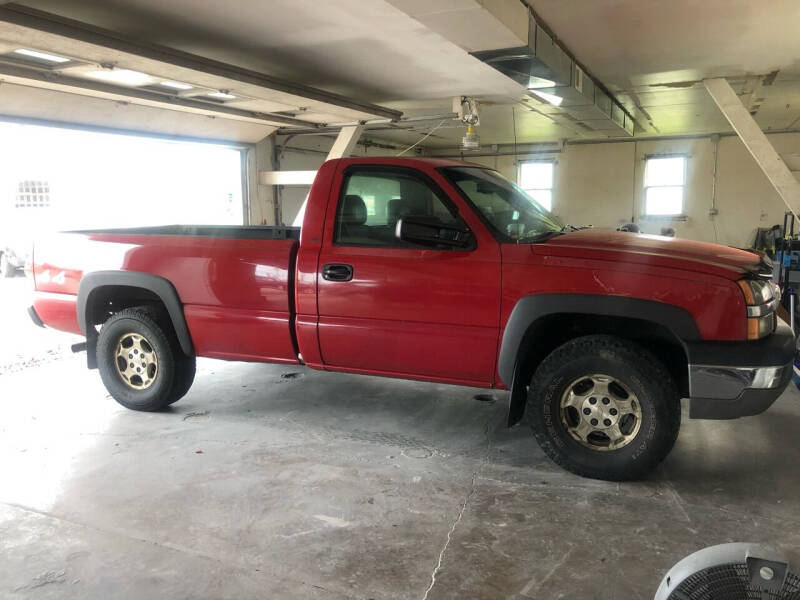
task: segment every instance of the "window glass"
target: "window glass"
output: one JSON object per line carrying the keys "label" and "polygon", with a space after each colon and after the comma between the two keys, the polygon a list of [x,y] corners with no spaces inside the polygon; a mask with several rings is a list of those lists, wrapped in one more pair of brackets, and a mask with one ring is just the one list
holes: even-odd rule
{"label": "window glass", "polygon": [[680,215],[683,211],[683,191],[682,187],[668,187],[653,187],[647,189],[647,204],[646,211],[648,215],[660,216],[661,215]]}
{"label": "window glass", "polygon": [[371,171],[352,172],[346,179],[337,211],[335,238],[336,243],[355,245],[409,247],[415,245],[399,240],[395,234],[397,220],[406,217],[424,217],[446,225],[456,225],[457,221],[443,200],[424,182],[408,174],[389,171]]}
{"label": "window glass", "polygon": [[679,215],[683,213],[683,207],[685,176],[685,164],[686,158],[682,156],[674,156],[670,157],[650,157],[646,159],[645,176],[645,215],[662,216]]}
{"label": "window glass", "polygon": [[487,169],[467,167],[455,167],[442,170],[446,175],[463,193],[496,231],[513,240],[533,243],[547,239],[562,232],[564,225],[545,209],[542,204],[506,179],[497,172]]}
{"label": "window glass", "polygon": [[242,225],[246,221],[243,200],[242,150],[214,144],[170,141],[159,139],[34,125],[0,122],[0,243],[11,232],[24,238],[33,238],[54,230],[155,226],[174,224]]}
{"label": "window glass", "polygon": [[546,190],[540,190],[534,189],[532,190],[527,190],[526,193],[531,197],[546,210],[550,210],[552,206],[552,191],[548,189]]}
{"label": "window glass", "polygon": [[528,161],[520,163],[519,168],[519,185],[526,193],[532,197],[548,211],[552,210],[552,197],[554,161]]}
{"label": "window glass", "polygon": [[679,157],[648,158],[646,168],[646,181],[645,185],[650,186],[684,185],[684,157],[678,156]]}
{"label": "window glass", "polygon": [[27,180],[19,182],[18,191],[16,198],[15,208],[48,208],[50,205],[50,191],[48,182]]}

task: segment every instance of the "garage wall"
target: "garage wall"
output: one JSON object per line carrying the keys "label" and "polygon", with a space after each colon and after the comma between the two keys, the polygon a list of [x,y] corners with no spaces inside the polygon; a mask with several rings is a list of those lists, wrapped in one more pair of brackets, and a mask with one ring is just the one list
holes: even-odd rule
{"label": "garage wall", "polygon": [[[634,219],[646,233],[659,233],[662,227],[673,227],[679,237],[738,246],[751,245],[756,228],[782,223],[785,206],[737,136],[723,136],[718,139],[716,175],[716,207],[719,213],[713,220],[709,215],[714,187],[714,140],[709,137],[666,140],[648,140],[566,145],[560,153],[529,155],[526,148],[519,146],[519,155],[480,157],[465,155],[465,159],[497,169],[516,181],[516,166],[520,160],[552,158],[556,161],[554,191],[554,210],[566,223],[604,228],[615,228]],[[686,220],[642,220],[644,166],[647,155],[681,153],[687,155],[687,175],[685,205]],[[333,142],[330,138],[315,138],[292,139],[289,145],[315,150],[318,154],[286,150],[281,158],[281,170],[317,169],[324,160],[324,154]],[[770,134],[769,139],[791,167],[800,168],[800,134]],[[290,224],[308,190],[304,187],[294,187],[281,190],[284,223]],[[366,151],[359,146],[357,154],[380,155],[392,154],[387,149],[371,148]],[[447,151],[429,151],[428,155],[445,154]]]}
{"label": "garage wall", "polygon": [[[335,138],[319,136],[304,136],[302,137],[277,137],[279,170],[317,170],[323,164]],[[279,193],[283,224],[291,225],[311,187],[309,186],[280,186]],[[395,153],[390,148],[366,147],[358,145],[353,155],[362,156],[379,156],[394,155],[403,148],[399,148]]]}
{"label": "garage wall", "polygon": [[[718,141],[716,175],[716,207],[719,213],[713,220],[709,215],[714,187],[714,141],[711,137],[670,140],[651,140],[566,145],[560,153],[527,155],[522,151],[516,156],[477,157],[464,159],[496,168],[509,178],[516,180],[516,167],[520,160],[553,158],[556,162],[553,211],[569,224],[614,228],[633,219],[647,233],[659,233],[662,227],[673,227],[679,237],[745,247],[751,243],[756,229],[782,223],[785,205],[737,136],[723,136]],[[673,153],[687,154],[687,174],[685,204],[686,220],[642,219],[644,168],[647,155]],[[775,134],[768,137],[791,167],[800,161],[800,134]]]}
{"label": "garage wall", "polygon": [[[284,146],[279,157],[281,170],[316,170],[322,165],[333,142],[333,139],[322,137],[310,136],[303,138],[296,138],[288,140],[279,138],[278,144]],[[310,189],[310,186],[283,186],[279,190],[283,221],[286,225],[291,225],[304,200]]]}
{"label": "garage wall", "polygon": [[268,136],[250,148],[247,158],[247,172],[249,224],[254,225],[275,225],[274,195],[271,187],[258,184],[258,174],[262,171],[268,171],[273,169],[274,146],[274,136]]}

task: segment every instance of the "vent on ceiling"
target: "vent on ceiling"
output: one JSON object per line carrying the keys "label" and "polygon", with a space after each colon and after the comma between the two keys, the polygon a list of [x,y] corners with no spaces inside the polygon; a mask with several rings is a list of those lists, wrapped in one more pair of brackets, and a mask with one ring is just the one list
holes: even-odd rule
{"label": "vent on ceiling", "polygon": [[[603,132],[610,137],[634,134],[634,121],[619,103],[602,90],[545,30],[537,23],[533,13],[528,13],[528,45],[518,47],[487,50],[474,52],[474,56],[527,88],[532,96],[558,107],[558,112],[566,113],[574,120],[586,123],[590,130]],[[547,114],[558,114],[551,110]]]}

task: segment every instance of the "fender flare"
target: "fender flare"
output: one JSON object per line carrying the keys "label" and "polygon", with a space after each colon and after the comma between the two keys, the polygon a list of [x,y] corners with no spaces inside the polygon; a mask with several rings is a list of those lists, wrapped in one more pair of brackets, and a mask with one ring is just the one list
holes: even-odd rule
{"label": "fender flare", "polygon": [[165,278],[151,274],[132,271],[96,271],[84,275],[80,281],[76,306],[78,322],[81,330],[88,338],[91,329],[88,325],[88,308],[91,304],[93,295],[98,289],[108,286],[119,286],[145,289],[158,296],[166,308],[182,350],[188,356],[195,355],[189,330],[184,317],[183,307],[177,292],[172,284]]}
{"label": "fender flare", "polygon": [[518,364],[518,356],[526,333],[533,324],[544,317],[560,314],[582,314],[615,317],[625,317],[655,323],[667,329],[682,343],[701,339],[695,320],[688,311],[680,307],[660,302],[620,296],[585,294],[539,294],[520,298],[511,312],[503,333],[498,359],[498,374],[511,391],[508,421],[510,427],[522,417],[527,396],[526,390],[529,382],[520,377],[522,366]]}

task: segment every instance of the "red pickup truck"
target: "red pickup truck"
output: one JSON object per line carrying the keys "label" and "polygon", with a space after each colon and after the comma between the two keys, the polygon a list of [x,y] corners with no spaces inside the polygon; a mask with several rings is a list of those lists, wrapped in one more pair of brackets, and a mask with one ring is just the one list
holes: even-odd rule
{"label": "red pickup truck", "polygon": [[724,419],[758,414],[770,406],[789,383],[795,343],[791,329],[775,315],[780,293],[770,280],[771,266],[755,254],[719,245],[630,233],[570,228],[495,171],[467,163],[433,159],[349,158],[328,161],[321,167],[309,195],[302,228],[177,226],[63,233],[34,247],[35,301],[29,312],[36,323],[85,336],[89,368],[98,368],[104,384],[118,403],[135,410],[157,411],[179,400],[193,383],[196,357],[306,365],[317,369],[510,390],[509,426],[525,417],[543,450],[557,463],[579,475],[612,480],[634,479],[648,472],[671,451],[681,422],[681,398],[690,398],[690,417]]}

